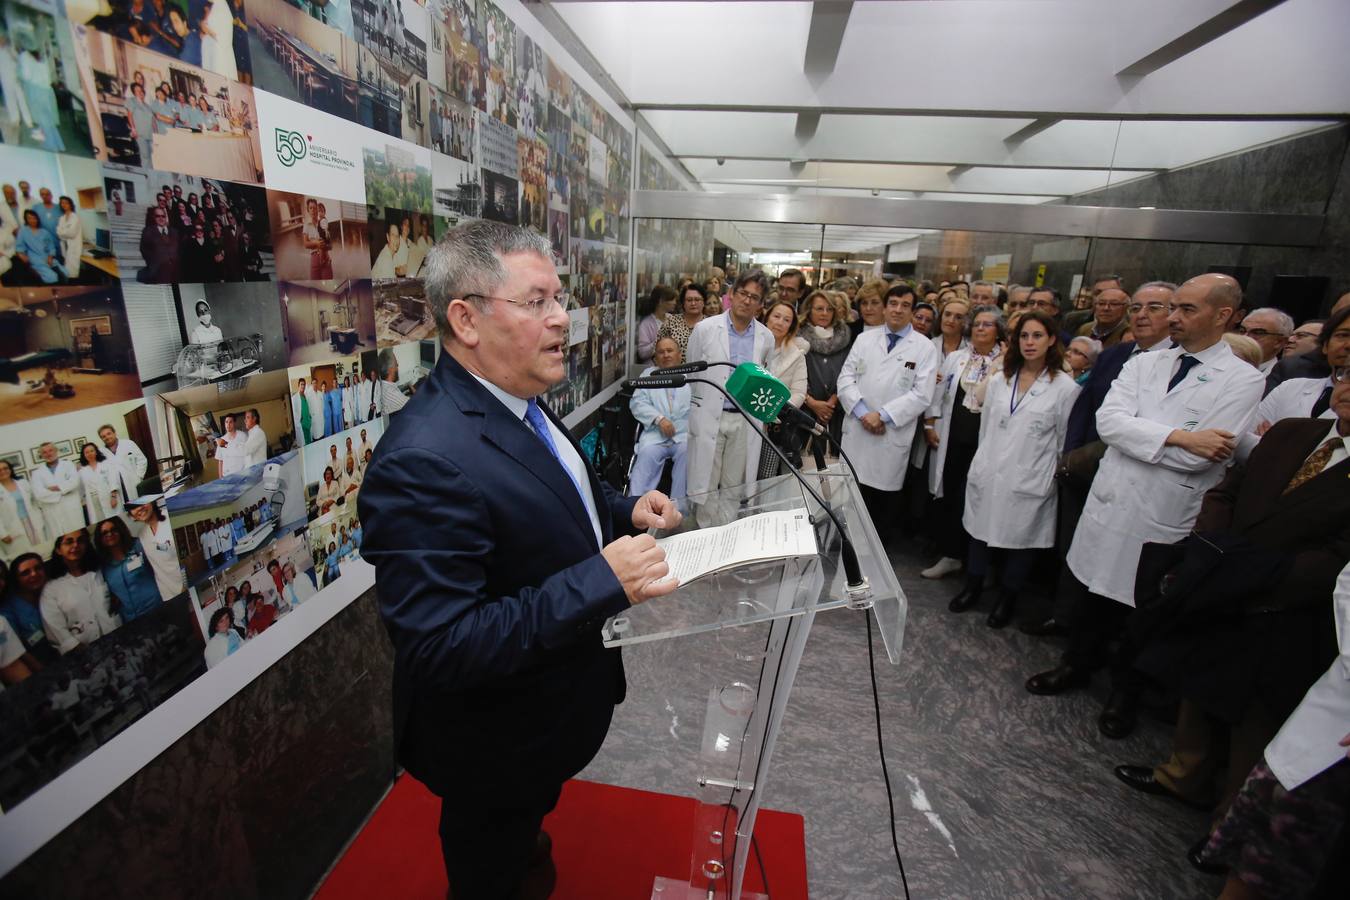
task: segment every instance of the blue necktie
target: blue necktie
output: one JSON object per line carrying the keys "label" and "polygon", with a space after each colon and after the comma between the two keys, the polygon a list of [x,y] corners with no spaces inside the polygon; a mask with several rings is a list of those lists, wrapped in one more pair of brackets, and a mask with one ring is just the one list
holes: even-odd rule
{"label": "blue necktie", "polygon": [[1177,372],[1172,378],[1168,386],[1168,393],[1172,390],[1184,380],[1190,370],[1201,362],[1194,356],[1183,354],[1180,358],[1180,365]]}
{"label": "blue necktie", "polygon": [[887,353],[892,352],[900,338],[900,334],[891,332],[888,331],[886,335],[887,341]]}
{"label": "blue necktie", "polygon": [[572,482],[580,498],[585,496],[572,470],[562,459],[556,446],[544,415],[534,399],[528,401],[525,417],[526,422],[543,442]]}

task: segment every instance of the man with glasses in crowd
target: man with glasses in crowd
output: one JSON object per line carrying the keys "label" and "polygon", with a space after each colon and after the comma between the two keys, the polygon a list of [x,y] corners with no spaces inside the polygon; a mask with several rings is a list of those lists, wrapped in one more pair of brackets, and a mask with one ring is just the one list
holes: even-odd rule
{"label": "man with glasses in crowd", "polygon": [[[761,440],[728,398],[710,384],[695,383],[692,390],[687,459],[687,491],[690,496],[737,486],[756,480]],[[726,312],[700,321],[690,334],[686,362],[730,362],[733,366],[748,362],[763,366],[775,341],[771,331],[757,320],[767,292],[768,280],[761,270],[751,270],[740,275],[733,284],[730,307]],[[725,366],[714,366],[698,376],[724,385],[732,370]]]}
{"label": "man with glasses in crowd", "polygon": [[795,309],[806,294],[806,279],[804,273],[794,268],[784,269],[779,275],[776,285],[779,298],[792,304]]}
{"label": "man with glasses in crowd", "polygon": [[1260,308],[1249,313],[1237,328],[1238,333],[1253,338],[1261,348],[1262,361],[1258,367],[1264,376],[1268,376],[1275,366],[1285,348],[1294,329],[1294,320],[1286,313],[1276,308]]}
{"label": "man with glasses in crowd", "polygon": [[677,527],[682,516],[668,498],[654,490],[639,498],[621,498],[598,478],[567,429],[538,399],[565,377],[569,324],[548,238],[526,229],[479,219],[452,229],[427,255],[425,288],[444,349],[431,376],[389,426],[378,446],[357,500],[364,533],[360,554],[375,566],[381,614],[394,646],[394,722],[399,761],[443,800],[439,830],[451,892],[456,899],[548,897],[557,877],[542,819],[555,806],[564,782],[586,766],[600,747],[625,686],[621,656],[601,643],[600,628],[607,618],[674,589],[662,550],[644,530]]}
{"label": "man with glasses in crowd", "polygon": [[1088,336],[1101,342],[1104,349],[1115,346],[1120,343],[1124,334],[1128,329],[1127,308],[1131,299],[1117,280],[1116,286],[1106,287],[1095,293],[1093,304],[1093,319],[1077,329],[1077,336]]}

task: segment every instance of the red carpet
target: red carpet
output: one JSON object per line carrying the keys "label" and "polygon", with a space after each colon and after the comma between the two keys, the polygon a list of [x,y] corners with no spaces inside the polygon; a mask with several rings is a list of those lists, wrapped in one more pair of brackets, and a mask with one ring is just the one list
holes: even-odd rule
{"label": "red carpet", "polygon": [[[646,900],[656,875],[688,878],[689,852],[695,803],[693,799],[574,780],[565,785],[558,807],[543,823],[553,840],[553,857],[559,874],[554,900]],[[316,900],[368,900],[377,897],[444,899],[446,884],[437,833],[440,801],[420,783],[405,774],[398,781],[316,894]],[[804,900],[808,897],[804,839],[804,819],[799,815],[761,809],[755,831],[774,900]],[[765,889],[752,851],[744,889],[761,892]]]}

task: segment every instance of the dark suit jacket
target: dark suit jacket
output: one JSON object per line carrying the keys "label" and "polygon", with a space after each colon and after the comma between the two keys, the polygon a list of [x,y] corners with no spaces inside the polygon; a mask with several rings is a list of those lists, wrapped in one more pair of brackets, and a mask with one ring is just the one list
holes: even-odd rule
{"label": "dark suit jacket", "polygon": [[[1328,434],[1330,420],[1298,418],[1279,421],[1263,436],[1244,467],[1236,467],[1206,496],[1194,530],[1198,533],[1218,533],[1250,543],[1256,556],[1263,552],[1288,555],[1288,564],[1273,585],[1245,593],[1241,600],[1202,626],[1159,637],[1140,653],[1137,667],[1179,687],[1180,692],[1221,717],[1234,722],[1254,698],[1260,698],[1278,721],[1284,719],[1335,657],[1337,651],[1332,610],[1332,592],[1339,573],[1350,560],[1350,458],[1332,466],[1286,495],[1283,491],[1308,456]],[[1238,556],[1233,565],[1246,566],[1250,560]]]}
{"label": "dark suit jacket", "polygon": [[[439,795],[495,804],[526,803],[557,788],[588,763],[600,746],[625,687],[620,653],[602,646],[599,629],[606,618],[629,607],[623,588],[601,555],[588,515],[572,481],[533,431],[510,412],[446,352],[430,377],[392,422],[376,449],[359,496],[363,557],[376,566],[380,611],[395,649],[393,706],[399,762]],[[634,500],[618,496],[589,471],[605,545],[619,533],[630,533]]]}
{"label": "dark suit jacket", "polygon": [[1096,414],[1136,344],[1131,341],[1118,344],[1105,350],[1100,354],[1072,408],[1066,431],[1065,452],[1075,450],[1099,439],[1095,419]]}
{"label": "dark suit jacket", "polygon": [[1330,375],[1332,369],[1320,348],[1307,353],[1291,357],[1282,358],[1273,368],[1267,378],[1265,391],[1267,394],[1283,381],[1295,378],[1324,378]]}
{"label": "dark suit jacket", "polygon": [[152,224],[144,228],[140,244],[140,251],[146,265],[139,280],[148,283],[172,283],[178,281],[180,269],[178,256],[179,246],[179,239],[173,228],[166,228],[167,233],[163,235],[159,233],[158,228]]}

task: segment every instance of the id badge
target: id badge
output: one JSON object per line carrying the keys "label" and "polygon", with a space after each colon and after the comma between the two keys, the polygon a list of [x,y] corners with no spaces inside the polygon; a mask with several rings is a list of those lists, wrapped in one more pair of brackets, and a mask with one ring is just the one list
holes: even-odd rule
{"label": "id badge", "polygon": [[128,571],[136,571],[143,565],[143,554],[134,554],[127,557],[126,562],[126,567]]}
{"label": "id badge", "polygon": [[997,427],[1001,430],[1007,430],[1009,421],[1009,417],[1005,415],[1000,417]]}

